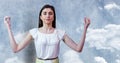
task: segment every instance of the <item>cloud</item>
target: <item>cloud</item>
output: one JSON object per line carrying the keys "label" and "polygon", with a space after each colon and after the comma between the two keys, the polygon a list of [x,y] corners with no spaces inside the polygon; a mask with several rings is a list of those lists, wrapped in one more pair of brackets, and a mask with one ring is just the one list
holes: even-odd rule
{"label": "cloud", "polygon": [[27,33],[25,32],[19,32],[15,35],[15,39],[17,43],[21,42],[25,37]]}
{"label": "cloud", "polygon": [[[4,56],[5,58],[4,59],[6,59],[4,63],[26,63],[26,61],[28,61],[28,62],[30,61],[30,63],[33,63],[33,61],[32,60],[29,60],[29,61],[28,60],[25,60],[27,58],[27,59],[31,59],[32,56],[33,56],[33,54],[31,54],[31,53],[33,53],[33,52],[30,52],[26,54],[26,52],[28,52],[29,49],[27,48],[27,49],[25,49],[19,53],[17,53],[17,55],[15,54],[13,52],[9,54],[7,54],[8,52],[6,52]],[[17,43],[20,43],[25,37],[27,33],[27,32],[18,32],[17,34],[15,34],[15,36],[14,36]],[[6,57],[6,55],[9,56],[10,58]],[[10,57],[10,56],[15,56],[15,57]],[[30,55],[29,54],[30,53]],[[0,52],[1,53],[1,52]],[[19,57],[20,57],[20,58]],[[7,59],[6,59],[7,58]]]}
{"label": "cloud", "polygon": [[111,3],[104,6],[104,8],[108,10],[110,10],[114,8],[116,9],[120,9],[120,6],[115,3]]}
{"label": "cloud", "polygon": [[116,63],[120,63],[120,59],[118,59],[117,58]]}
{"label": "cloud", "polygon": [[5,47],[2,43],[0,46],[0,51],[3,51]]}
{"label": "cloud", "polygon": [[98,63],[107,63],[105,59],[102,57],[94,57],[94,60]]}
{"label": "cloud", "polygon": [[7,55],[6,54],[6,48],[8,47],[4,46],[6,45],[0,44],[0,56],[3,58],[0,58],[1,61],[0,62],[1,63],[2,59],[3,61],[4,59]]}
{"label": "cloud", "polygon": [[22,61],[16,56],[16,57],[9,58],[5,60],[5,63],[24,63],[26,62]]}
{"label": "cloud", "polygon": [[83,63],[83,61],[79,58],[79,54],[76,52],[72,50],[69,50],[63,54],[63,62],[61,63],[75,63],[73,62],[78,63]]}
{"label": "cloud", "polygon": [[91,29],[93,28],[88,29],[88,31],[86,41],[88,42],[89,46],[90,47],[94,47],[99,50],[100,49],[104,49],[108,50],[113,51],[117,50],[120,51],[120,39],[119,41],[120,37],[120,32],[119,34],[120,29],[120,25],[110,24],[106,25],[104,28],[98,29]]}

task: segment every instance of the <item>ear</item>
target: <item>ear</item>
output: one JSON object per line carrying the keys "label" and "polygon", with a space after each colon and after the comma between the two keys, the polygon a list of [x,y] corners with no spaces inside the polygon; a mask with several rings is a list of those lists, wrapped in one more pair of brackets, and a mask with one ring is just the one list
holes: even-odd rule
{"label": "ear", "polygon": [[42,21],[42,16],[40,16],[39,17]]}

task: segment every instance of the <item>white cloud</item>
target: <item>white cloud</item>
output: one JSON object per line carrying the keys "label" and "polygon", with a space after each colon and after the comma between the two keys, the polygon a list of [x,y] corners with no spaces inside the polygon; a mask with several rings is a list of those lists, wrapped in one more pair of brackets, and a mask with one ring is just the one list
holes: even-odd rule
{"label": "white cloud", "polygon": [[103,8],[102,7],[98,7],[98,9],[103,10]]}
{"label": "white cloud", "polygon": [[76,52],[72,50],[69,50],[63,54],[63,62],[61,63],[75,63],[73,62],[78,63],[83,63],[83,62],[79,57],[79,53]]}
{"label": "white cloud", "polygon": [[107,63],[105,59],[102,57],[95,57],[94,60],[98,63]]}
{"label": "white cloud", "polygon": [[82,33],[81,32],[83,29],[83,27],[81,26],[77,28],[76,27],[76,32],[78,33]]}
{"label": "white cloud", "polygon": [[116,63],[120,63],[120,59],[118,59],[117,58]]}
{"label": "white cloud", "polygon": [[5,47],[2,43],[0,46],[0,50],[3,51]]}
{"label": "white cloud", "polygon": [[5,63],[24,63],[26,62],[22,61],[16,56],[16,57],[9,58],[5,60]]}
{"label": "white cloud", "polygon": [[111,51],[115,51],[116,50],[120,51],[120,32],[119,34],[120,29],[120,25],[110,24],[106,25],[104,28],[98,29],[88,29],[87,37],[86,40],[89,44],[89,47],[95,47],[97,49],[106,49]]}
{"label": "white cloud", "polygon": [[120,9],[120,6],[115,3],[109,3],[111,4],[107,4],[103,7],[108,10],[115,8],[116,9]]}
{"label": "white cloud", "polygon": [[26,32],[20,32],[15,35],[15,39],[17,43],[21,42],[26,36]]}

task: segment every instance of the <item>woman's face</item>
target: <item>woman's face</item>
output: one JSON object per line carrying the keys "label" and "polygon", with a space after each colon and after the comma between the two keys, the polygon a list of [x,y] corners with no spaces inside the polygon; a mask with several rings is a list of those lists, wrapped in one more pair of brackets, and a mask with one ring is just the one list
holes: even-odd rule
{"label": "woman's face", "polygon": [[44,10],[43,8],[40,18],[43,22],[43,23],[48,24],[52,24],[52,23],[54,19],[54,13],[52,9],[50,8],[45,8]]}

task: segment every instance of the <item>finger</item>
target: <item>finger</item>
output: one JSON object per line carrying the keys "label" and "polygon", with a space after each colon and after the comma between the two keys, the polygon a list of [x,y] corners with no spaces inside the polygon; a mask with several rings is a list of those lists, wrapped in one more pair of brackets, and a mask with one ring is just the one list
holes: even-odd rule
{"label": "finger", "polygon": [[5,16],[4,19],[5,22],[7,17],[7,16]]}
{"label": "finger", "polygon": [[86,18],[86,24],[90,23],[89,22],[89,18]]}
{"label": "finger", "polygon": [[88,23],[90,23],[90,19],[88,19]]}
{"label": "finger", "polygon": [[89,17],[88,19],[87,17],[86,20],[89,24],[90,20]]}
{"label": "finger", "polygon": [[4,21],[10,21],[10,17],[9,16],[5,16],[4,19]]}
{"label": "finger", "polygon": [[86,24],[86,18],[85,16],[84,21]]}

